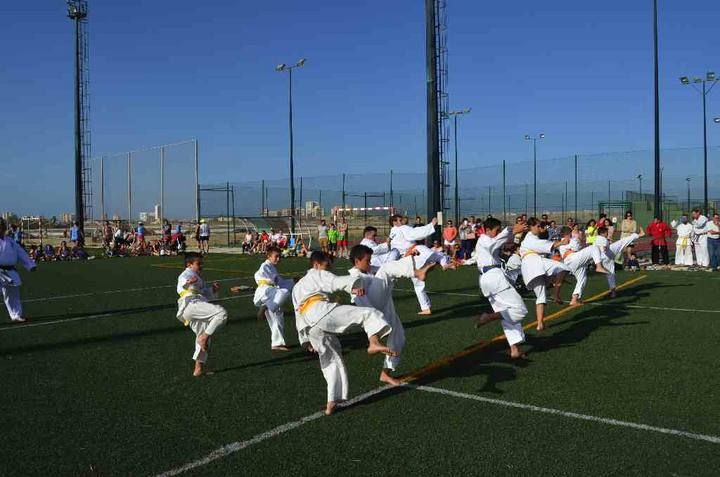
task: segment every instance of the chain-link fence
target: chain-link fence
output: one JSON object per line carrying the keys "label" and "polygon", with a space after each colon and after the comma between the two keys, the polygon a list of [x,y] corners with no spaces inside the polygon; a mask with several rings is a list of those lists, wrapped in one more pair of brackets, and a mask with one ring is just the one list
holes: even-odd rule
{"label": "chain-link fence", "polygon": [[142,220],[152,223],[160,223],[165,219],[190,222],[196,220],[199,214],[198,177],[198,144],[195,139],[171,144],[154,146],[118,154],[105,155],[94,158],[92,164],[94,191],[94,220],[108,220],[133,222]]}

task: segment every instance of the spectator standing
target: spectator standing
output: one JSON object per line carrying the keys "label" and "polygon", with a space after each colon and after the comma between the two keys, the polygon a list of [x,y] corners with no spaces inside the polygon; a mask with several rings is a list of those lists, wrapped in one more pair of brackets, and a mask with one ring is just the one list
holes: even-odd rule
{"label": "spectator standing", "polygon": [[109,248],[113,237],[113,229],[109,221],[105,221],[102,230],[102,234],[103,246],[107,249]]}
{"label": "spectator standing", "polygon": [[169,244],[171,240],[171,225],[167,219],[163,219],[162,232],[162,239],[164,243]]}
{"label": "spectator standing", "polygon": [[344,258],[348,258],[348,224],[346,218],[342,217],[341,221],[338,228],[339,235],[338,238],[338,253],[339,257]]}
{"label": "spectator standing", "polygon": [[707,240],[710,257],[710,268],[714,271],[718,271],[720,264],[720,215],[716,212],[713,216],[713,220],[707,225],[708,235],[708,240]]}
{"label": "spectator standing", "polygon": [[205,254],[209,253],[209,243],[211,231],[209,225],[205,219],[201,219],[199,226],[199,232],[200,252]]}
{"label": "spectator standing", "polygon": [[[638,232],[638,228],[637,221],[633,217],[632,211],[628,211],[625,213],[625,217],[621,223],[620,231],[621,233],[620,238],[621,240],[633,234]],[[625,250],[625,254],[628,260],[633,253],[634,244],[631,244],[627,246]],[[616,262],[620,264],[621,257],[620,253],[616,257]]]}
{"label": "spectator standing", "polygon": [[561,239],[561,234],[559,226],[558,228],[555,220],[552,221],[551,220],[548,229],[549,236],[549,240],[554,241],[562,240]]}
{"label": "spectator standing", "polygon": [[[425,225],[422,220],[423,219],[419,216],[415,216],[415,222],[413,226],[413,228],[422,227]],[[414,242],[418,245],[423,245],[427,244],[425,239],[416,241]]]}
{"label": "spectator standing", "polygon": [[597,223],[594,219],[590,219],[587,224],[585,232],[586,242],[589,245],[593,245],[597,237],[597,227],[598,229]]}
{"label": "spectator standing", "polygon": [[145,240],[146,230],[143,222],[141,221],[142,222],[138,222],[138,227],[136,233],[136,239],[140,242],[144,242]]}
{"label": "spectator standing", "polygon": [[79,226],[79,222],[76,221],[71,228],[70,233],[70,240],[74,245],[78,245],[84,243],[84,238]]}
{"label": "spectator standing", "polygon": [[337,257],[337,245],[339,233],[334,223],[331,223],[329,228],[327,232],[328,251],[332,257]]}
{"label": "spectator standing", "polygon": [[709,253],[707,241],[708,237],[707,230],[707,226],[710,222],[706,216],[704,216],[699,208],[692,209],[692,221],[694,237],[693,239],[695,250],[697,265],[701,267],[708,267],[710,262],[709,259]]}
{"label": "spectator standing", "polygon": [[471,216],[468,222],[469,226],[466,230],[465,235],[466,242],[465,243],[465,248],[463,251],[463,258],[470,258],[475,246],[476,240],[476,224],[475,217]]}
{"label": "spectator standing", "polygon": [[664,265],[669,265],[669,257],[667,244],[667,240],[672,234],[672,230],[669,225],[662,220],[658,215],[653,220],[651,224],[648,225],[647,230],[648,234],[652,237],[651,243],[652,249],[651,255],[652,263],[656,265],[658,264],[661,257]]}
{"label": "spectator standing", "polygon": [[323,252],[328,253],[328,228],[325,220],[321,220],[321,222],[318,226],[318,238],[321,250]]}
{"label": "spectator standing", "polygon": [[463,218],[458,230],[458,237],[460,241],[460,257],[458,258],[465,259],[469,259],[470,256],[466,254],[467,246],[467,231],[470,226],[468,218]]}
{"label": "spectator standing", "polygon": [[443,230],[444,247],[447,255],[451,257],[455,257],[456,240],[458,235],[458,230],[453,224],[452,220],[448,220],[446,226]]}
{"label": "spectator standing", "polygon": [[23,233],[21,228],[19,228],[17,224],[12,224],[11,227],[11,237],[15,242],[19,246],[23,247]]}

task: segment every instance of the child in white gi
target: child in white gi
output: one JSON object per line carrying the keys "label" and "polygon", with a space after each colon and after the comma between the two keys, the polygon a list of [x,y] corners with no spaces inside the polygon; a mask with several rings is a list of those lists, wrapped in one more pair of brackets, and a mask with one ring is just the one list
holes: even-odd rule
{"label": "child in white gi", "polygon": [[258,314],[258,319],[266,319],[271,332],[271,349],[275,351],[288,351],[283,333],[284,329],[284,315],[282,309],[283,304],[288,300],[294,284],[293,280],[283,278],[278,273],[276,267],[280,260],[282,253],[281,249],[276,246],[269,246],[266,252],[266,259],[254,275],[257,286],[253,300],[254,306],[259,307]]}
{"label": "child in white gi", "polygon": [[[424,245],[419,245],[414,242],[424,240],[435,233],[435,227],[437,223],[437,219],[433,218],[429,224],[413,228],[403,223],[403,217],[400,215],[392,215],[391,220],[392,227],[389,236],[391,243],[391,248],[397,250],[401,256],[406,256],[417,252],[416,261],[416,267],[422,267],[429,262],[433,262],[440,263],[443,269],[454,268],[454,265],[451,260],[446,254],[434,251]],[[414,278],[412,280],[417,298],[420,305],[421,310],[417,315],[432,315],[431,302],[425,290],[425,282]]]}
{"label": "child in white gi", "polygon": [[544,309],[546,302],[546,284],[550,277],[555,285],[554,292],[554,300],[560,304],[560,285],[569,269],[565,264],[547,258],[541,255],[550,255],[560,246],[568,243],[567,239],[555,242],[538,238],[544,231],[544,223],[532,216],[527,222],[529,230],[520,245],[520,252],[522,259],[522,275],[527,288],[534,291],[536,298],[536,305],[537,331],[542,331],[544,327]]}
{"label": "child in white gi", "polygon": [[371,265],[371,272],[374,273],[384,264],[393,261],[400,259],[400,254],[398,250],[390,248],[390,239],[386,242],[378,244],[377,241],[377,228],[370,226],[366,226],[363,232],[363,238],[360,244],[370,248],[372,250]]}
{"label": "child in white gi", "polygon": [[675,262],[676,265],[691,266],[693,265],[692,240],[693,230],[693,225],[688,222],[687,216],[683,215],[678,222],[673,220],[670,225],[676,229],[677,235]]}
{"label": "child in white gi", "polygon": [[501,250],[506,243],[513,240],[515,234],[524,232],[528,227],[524,224],[520,223],[512,227],[501,228],[501,222],[494,218],[488,218],[484,223],[485,233],[478,237],[474,255],[480,273],[479,284],[481,292],[489,301],[493,309],[493,313],[482,313],[476,320],[476,328],[500,319],[502,328],[509,346],[511,358],[516,359],[524,356],[520,351],[518,345],[525,341],[525,335],[523,330],[522,321],[528,313],[522,298],[511,283],[501,267],[500,254]]}
{"label": "child in white gi", "polygon": [[186,269],[179,275],[177,283],[177,293],[179,293],[177,318],[192,330],[196,335],[195,351],[193,357],[195,364],[193,376],[199,376],[203,374],[203,367],[207,360],[209,347],[211,339],[216,330],[225,324],[227,320],[227,313],[224,307],[208,302],[217,295],[220,284],[216,282],[209,286],[204,282],[200,275],[203,267],[202,256],[198,253],[187,253],[185,259]]}
{"label": "child in white gi", "polygon": [[369,338],[368,354],[382,353],[394,357],[394,351],[381,343],[380,339],[388,335],[392,330],[380,311],[372,308],[338,304],[329,302],[329,294],[341,291],[361,297],[365,294],[362,278],[350,276],[338,277],[329,271],[331,260],[325,252],[315,251],[310,256],[311,269],[295,285],[292,292],[293,303],[296,313],[296,325],[300,336],[307,336],[314,350],[318,353],[321,369],[327,383],[327,401],[325,414],[329,415],[333,413],[338,402],[348,400],[349,386],[347,373],[342,356],[342,348],[338,336],[355,327],[360,326]]}
{"label": "child in white gi", "polygon": [[616,256],[620,255],[627,246],[639,238],[644,236],[645,232],[642,230],[638,233],[634,233],[617,241],[611,243],[608,237],[608,230],[605,226],[597,229],[597,237],[594,246],[599,247],[603,258],[602,262],[603,266],[607,271],[607,280],[611,298],[616,297],[616,285],[615,264],[614,260]]}
{"label": "child in white gi", "polygon": [[23,316],[22,303],[20,297],[20,287],[22,283],[20,276],[16,269],[18,261],[27,271],[34,271],[36,268],[36,264],[28,255],[24,248],[17,244],[13,237],[6,236],[7,229],[7,225],[4,219],[0,218],[0,288],[6,308],[13,323],[21,323],[27,321]]}
{"label": "child in white gi", "polygon": [[393,377],[393,373],[399,364],[400,356],[405,344],[405,333],[400,319],[395,309],[392,295],[395,278],[417,278],[424,281],[428,272],[437,263],[428,263],[421,269],[415,269],[413,256],[405,257],[396,261],[388,262],[379,267],[375,274],[371,274],[373,250],[366,246],[360,244],[352,247],[349,257],[354,266],[349,270],[349,274],[362,279],[366,295],[353,297],[355,305],[375,308],[383,313],[385,319],[392,328],[387,340],[388,345],[398,356],[386,356],[379,380],[392,385],[400,385],[401,381]]}
{"label": "child in white gi", "polygon": [[573,238],[572,228],[565,226],[561,228],[561,238],[569,240],[568,244],[559,246],[560,256],[562,260],[576,279],[576,285],[573,291],[572,298],[570,302],[570,306],[576,306],[580,305],[583,291],[587,283],[587,278],[588,266],[593,263],[595,264],[595,272],[606,274],[609,272],[602,266],[602,255],[598,247],[592,246],[582,247],[578,238]]}
{"label": "child in white gi", "polygon": [[697,266],[702,267],[708,267],[710,261],[707,241],[708,237],[707,233],[709,220],[706,216],[702,215],[701,211],[698,207],[692,210],[693,239],[697,263]]}

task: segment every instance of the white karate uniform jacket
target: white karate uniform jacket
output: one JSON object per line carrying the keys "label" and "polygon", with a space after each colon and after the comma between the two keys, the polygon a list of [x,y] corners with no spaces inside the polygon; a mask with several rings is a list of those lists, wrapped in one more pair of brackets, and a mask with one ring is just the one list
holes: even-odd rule
{"label": "white karate uniform jacket", "polygon": [[391,240],[391,248],[398,250],[402,256],[415,244],[415,241],[423,240],[435,233],[435,226],[431,223],[424,226],[414,228],[408,225],[393,226],[390,231],[389,236]]}
{"label": "white karate uniform jacket", "polygon": [[29,256],[26,251],[9,236],[0,239],[0,267],[7,267],[12,269],[6,270],[0,269],[0,286],[19,287],[22,283],[20,275],[14,267],[19,263],[28,271],[36,268],[36,264]]}
{"label": "white karate uniform jacket", "polygon": [[[329,271],[310,269],[303,278],[296,283],[292,292],[293,305],[296,312],[296,326],[299,333],[304,332],[313,327],[338,305],[329,301],[329,295],[335,292],[344,291],[351,295],[353,288],[362,288],[363,281],[357,277],[349,276],[338,277]],[[305,301],[314,296],[319,296],[322,300],[312,305],[303,313],[299,310]]]}
{"label": "white karate uniform jacket", "polygon": [[293,280],[283,278],[279,274],[275,265],[266,259],[254,275],[254,279],[257,285],[253,300],[255,306],[261,306],[273,298],[274,293],[279,289],[285,289],[289,291],[293,288],[294,284]]}
{"label": "white karate uniform jacket", "polygon": [[[176,316],[180,321],[185,323],[186,321],[183,317],[185,310],[190,303],[194,301],[198,301],[207,302],[215,297],[215,294],[210,286],[208,286],[200,276],[187,267],[178,277],[176,290],[180,297],[178,300],[178,311]],[[187,281],[194,276],[198,278],[198,281],[190,285],[186,285]]]}
{"label": "white karate uniform jacket", "polygon": [[528,232],[521,244],[519,249],[522,260],[522,275],[525,283],[528,287],[532,280],[543,275],[552,276],[563,271],[569,270],[565,264],[543,257],[542,254],[552,254],[553,242],[539,238],[531,232]]}
{"label": "white karate uniform jacket", "polygon": [[370,239],[364,238],[359,244],[369,247],[373,252],[371,259],[371,266],[375,269],[390,261],[397,260],[400,255],[398,251],[390,248],[387,243],[383,243],[379,244]]}

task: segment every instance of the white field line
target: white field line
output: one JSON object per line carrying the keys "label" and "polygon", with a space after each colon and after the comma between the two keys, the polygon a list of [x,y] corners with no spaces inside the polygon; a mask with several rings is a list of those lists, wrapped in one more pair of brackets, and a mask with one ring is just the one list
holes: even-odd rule
{"label": "white field line", "polygon": [[[121,311],[117,311],[98,314],[71,318],[39,322],[38,323],[30,322],[19,324],[14,324],[10,326],[0,328],[0,332],[10,331],[20,329],[54,325],[72,322],[111,317],[130,313],[128,310]],[[243,298],[253,297],[255,294],[249,294],[245,295],[239,295],[212,300],[212,302],[220,302]],[[176,303],[167,304],[168,307]]]}
{"label": "white field line", "polygon": [[[705,309],[676,308],[672,307],[663,307],[644,305],[639,305],[625,304],[621,302],[588,302],[583,305],[598,306],[614,306],[637,309],[680,312],[707,313],[720,313],[720,309],[711,310]],[[430,294],[456,296],[475,298],[480,298],[481,296],[479,292],[477,294],[453,292],[435,292],[426,290],[426,293]],[[396,291],[414,293],[414,290],[406,289],[401,289],[395,288]],[[535,299],[531,298],[524,298],[524,301],[531,302],[535,302]]]}
{"label": "white field line", "polygon": [[[433,387],[404,384],[403,386],[422,391],[512,408],[569,418],[583,420],[612,426],[629,428],[642,431],[665,434],[718,444],[720,444],[720,436],[707,435],[631,422],[582,414],[520,403],[490,398]],[[321,418],[325,415],[321,411],[276,427],[244,441],[238,441],[230,443],[212,451],[204,457],[161,473],[156,477],[168,477],[177,475],[206,465],[249,447],[298,428],[308,423]],[[360,395],[345,402],[338,407],[347,407],[356,404],[391,388],[391,386],[383,386],[376,389]]]}
{"label": "white field line", "polygon": [[[145,287],[139,288],[121,289],[98,292],[92,292],[76,294],[55,296],[36,298],[22,300],[23,303],[41,302],[73,298],[85,297],[112,294],[116,294],[149,290],[154,290],[168,288],[175,288],[177,285],[162,285],[160,286]],[[235,278],[230,278],[214,280],[219,282],[232,281],[238,280],[245,277],[237,277]]]}
{"label": "white field line", "polygon": [[709,442],[715,444],[720,444],[720,436],[701,434],[680,430],[660,427],[614,419],[595,416],[526,404],[490,398],[428,386],[414,386],[410,385],[416,389],[427,392],[439,394],[491,404],[534,412],[559,416],[568,418],[600,423],[612,426],[624,427],[644,431],[683,437],[695,440]]}
{"label": "white field line", "polygon": [[[158,477],[168,477],[177,475],[206,465],[216,460],[224,458],[234,453],[297,428],[306,424],[324,417],[324,413],[320,411],[294,421],[288,422],[263,433],[257,435],[248,440],[242,441],[237,441],[223,446],[211,452],[202,458],[164,472],[158,475]],[[351,406],[383,392],[392,386],[383,386],[368,392],[367,392],[338,405],[338,407],[343,408]]]}

